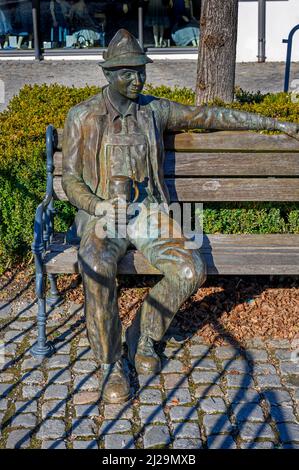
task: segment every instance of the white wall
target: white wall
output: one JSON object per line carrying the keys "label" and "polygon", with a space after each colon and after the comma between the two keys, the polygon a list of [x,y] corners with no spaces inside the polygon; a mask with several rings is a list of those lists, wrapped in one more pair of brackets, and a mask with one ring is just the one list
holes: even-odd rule
{"label": "white wall", "polygon": [[[290,30],[299,23],[299,0],[289,0],[287,1],[267,1],[266,10],[266,53],[267,61],[285,61],[287,45],[282,43],[282,39],[287,39]],[[258,47],[258,1],[239,1],[239,8],[238,40],[237,45],[237,62],[252,61],[257,61]],[[299,31],[294,35],[292,60],[299,61]]]}

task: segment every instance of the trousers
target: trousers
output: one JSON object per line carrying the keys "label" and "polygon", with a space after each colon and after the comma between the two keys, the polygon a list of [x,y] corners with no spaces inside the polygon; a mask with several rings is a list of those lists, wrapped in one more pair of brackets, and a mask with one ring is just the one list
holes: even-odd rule
{"label": "trousers", "polygon": [[207,273],[206,265],[199,249],[189,249],[185,247],[186,238],[181,234],[181,226],[166,212],[157,207],[146,208],[142,205],[143,209],[129,223],[125,237],[121,238],[110,236],[103,237],[103,219],[80,211],[77,218],[78,234],[81,239],[78,257],[80,271],[82,276],[85,299],[84,304],[88,338],[92,349],[96,358],[99,363],[112,363],[120,359],[122,352],[122,328],[118,310],[117,287],[117,265],[119,261],[125,254],[130,243],[142,253],[152,266],[156,267],[163,274],[163,278],[153,287],[145,299],[130,328],[136,344],[140,335],[144,334],[159,342],[163,337],[173,318],[184,301],[205,282]]}

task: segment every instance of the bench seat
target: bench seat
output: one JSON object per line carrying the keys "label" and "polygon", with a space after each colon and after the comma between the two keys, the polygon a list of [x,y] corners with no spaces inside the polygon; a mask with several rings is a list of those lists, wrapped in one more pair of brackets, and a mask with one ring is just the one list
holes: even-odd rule
{"label": "bench seat", "polygon": [[[201,250],[207,263],[208,269],[208,274],[233,275],[261,275],[265,274],[282,275],[289,275],[298,274],[299,258],[299,235],[293,234],[237,235],[216,234],[218,235],[205,235]],[[47,273],[78,273],[78,246],[64,243],[64,234],[57,234],[50,245],[46,254],[44,266]],[[160,274],[158,270],[151,266],[144,256],[136,250],[129,250],[124,258],[119,262],[118,274]]]}

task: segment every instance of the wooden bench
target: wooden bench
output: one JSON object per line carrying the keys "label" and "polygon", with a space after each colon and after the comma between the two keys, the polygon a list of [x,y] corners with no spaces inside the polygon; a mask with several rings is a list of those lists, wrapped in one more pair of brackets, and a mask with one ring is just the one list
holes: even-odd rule
{"label": "wooden bench", "polygon": [[[207,133],[181,133],[165,136],[165,147],[166,151],[164,173],[172,202],[261,201],[299,201],[299,145],[297,141],[285,135],[268,135],[251,132],[220,131]],[[56,288],[55,275],[59,273],[78,273],[77,251],[79,246],[66,244],[65,234],[56,234],[53,227],[53,199],[68,200],[61,186],[62,160],[61,145],[62,131],[49,126],[47,130],[47,188],[45,200],[38,206],[36,214],[34,242],[32,246],[36,264],[36,291],[39,304],[38,323],[39,332],[38,343],[33,348],[33,354],[45,356],[51,353],[51,345],[46,343],[45,331],[46,295],[45,282],[47,275],[50,281],[51,293],[47,303],[54,305],[61,301]],[[250,275],[277,274],[294,275],[299,274],[299,235],[293,234],[228,235],[224,234],[210,235],[206,234],[201,249],[206,261],[209,274],[234,275]],[[119,263],[118,274],[159,274],[159,271],[150,265],[140,252],[131,249]]]}

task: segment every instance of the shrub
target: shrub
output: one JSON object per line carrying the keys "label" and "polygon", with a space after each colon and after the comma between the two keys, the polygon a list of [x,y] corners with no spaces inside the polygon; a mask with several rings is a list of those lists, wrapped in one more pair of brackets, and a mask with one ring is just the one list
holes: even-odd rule
{"label": "shrub", "polygon": [[[0,114],[0,273],[10,264],[26,257],[30,254],[30,246],[32,241],[33,223],[36,207],[43,197],[45,189],[45,129],[49,123],[58,128],[63,126],[67,110],[100,90],[96,87],[77,88],[55,85],[26,85],[17,96],[12,99],[7,109]],[[299,233],[299,212],[297,204],[253,203],[218,203],[205,205],[204,228],[207,233],[278,233],[282,232]],[[239,90],[236,95],[236,101],[230,106],[236,109],[241,109],[287,120],[299,122],[299,106],[291,101],[290,95],[282,93],[265,95],[249,93]],[[192,90],[185,88],[153,87],[148,84],[145,92],[187,104],[193,104],[195,96]],[[68,203],[56,201],[58,212],[55,222],[57,230],[67,230],[76,210]]]}

